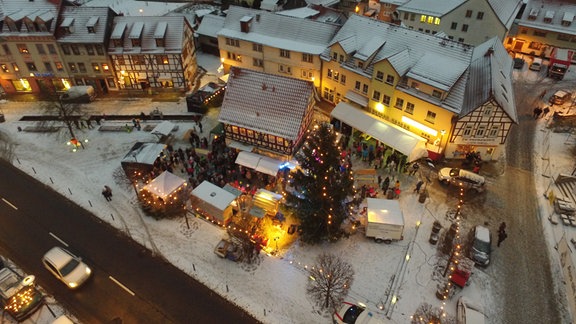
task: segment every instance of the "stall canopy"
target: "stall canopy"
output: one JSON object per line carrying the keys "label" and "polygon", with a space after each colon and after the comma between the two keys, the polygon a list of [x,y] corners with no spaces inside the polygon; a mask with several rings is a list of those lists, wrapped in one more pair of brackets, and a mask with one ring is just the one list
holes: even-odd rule
{"label": "stall canopy", "polygon": [[280,167],[285,162],[278,160],[274,159],[254,153],[249,152],[245,151],[240,151],[236,159],[235,163],[255,170],[259,172],[265,173],[274,176],[276,176]]}
{"label": "stall canopy", "polygon": [[183,179],[167,171],[165,171],[162,173],[145,186],[144,185],[143,189],[155,195],[160,198],[165,199],[172,193],[182,186],[186,184],[186,180]]}
{"label": "stall canopy", "polygon": [[125,155],[121,162],[122,167],[127,175],[130,177],[137,173],[146,173],[152,170],[154,163],[166,146],[160,143],[147,143],[139,142],[134,144],[130,151]]}
{"label": "stall canopy", "polygon": [[368,222],[372,222],[385,223],[399,225],[404,225],[404,219],[403,214],[401,210],[399,201],[397,200],[380,199],[372,198],[367,198],[367,202]]}
{"label": "stall canopy", "polygon": [[151,132],[152,134],[160,137],[163,136],[169,136],[172,131],[175,127],[175,124],[171,122],[167,121],[163,121],[163,122],[157,125]]}
{"label": "stall canopy", "polygon": [[194,207],[201,210],[211,218],[218,220],[220,222],[226,223],[232,215],[232,203],[238,196],[207,181],[204,181],[192,191],[191,202]]}
{"label": "stall canopy", "polygon": [[425,139],[409,132],[397,126],[387,123],[376,118],[363,111],[356,108],[345,102],[340,102],[332,111],[331,116],[369,135],[391,147],[408,157],[408,162],[427,156],[427,151],[425,145]]}

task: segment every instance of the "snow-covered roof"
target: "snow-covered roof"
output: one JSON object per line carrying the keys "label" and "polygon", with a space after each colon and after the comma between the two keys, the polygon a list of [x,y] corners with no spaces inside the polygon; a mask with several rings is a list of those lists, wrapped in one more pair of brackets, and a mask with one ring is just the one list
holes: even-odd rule
{"label": "snow-covered roof", "polygon": [[[398,10],[439,17],[441,17],[453,11],[465,3],[474,0],[445,0],[441,1],[419,0],[411,0],[398,7]],[[493,10],[494,14],[496,15],[503,25],[508,29],[512,26],[513,21],[520,9],[522,4],[522,0],[485,0]]]}
{"label": "snow-covered roof", "polygon": [[309,7],[303,7],[299,8],[280,11],[275,14],[299,18],[307,18],[312,17],[320,13],[319,11]]}
{"label": "snow-covered roof", "polygon": [[199,198],[205,202],[215,207],[221,211],[225,210],[237,197],[232,193],[217,186],[208,181],[204,181],[199,185],[192,191],[192,195]]}
{"label": "snow-covered roof", "polygon": [[[366,59],[363,70],[358,69],[352,62],[345,63],[347,68],[354,69],[359,73],[371,75],[375,63],[387,59],[392,66],[400,75],[412,77],[430,85],[449,91],[449,95],[442,103],[443,108],[459,113],[464,98],[465,80],[467,68],[471,61],[473,49],[470,45],[463,44],[395,25],[358,15],[352,15],[338,32],[331,42],[330,46],[338,44],[349,54],[353,54],[355,59]],[[324,58],[329,58],[329,47],[323,55]]]}
{"label": "snow-covered roof", "polygon": [[326,7],[329,7],[334,6],[340,3],[340,0],[305,0],[308,5],[318,5]]}
{"label": "snow-covered roof", "polygon": [[260,8],[261,10],[272,11],[276,11],[278,10],[280,6],[278,4],[279,0],[262,0],[261,3]]}
{"label": "snow-covered roof", "polygon": [[[109,42],[108,54],[121,54],[126,53],[133,54],[148,53],[146,54],[163,53],[182,53],[187,28],[191,31],[191,27],[185,17],[181,16],[168,16],[156,17],[118,16],[114,18],[114,25],[111,39],[123,39],[123,47],[114,47],[114,42]],[[157,46],[155,35],[158,31],[163,29],[165,25],[164,47]],[[140,46],[132,46],[132,39],[140,38]]]}
{"label": "snow-covered roof", "polygon": [[462,117],[493,98],[514,122],[518,122],[512,80],[512,59],[497,36],[491,39],[479,45],[474,49],[474,53],[470,67],[469,79],[467,83],[465,94],[465,98],[460,114]]}
{"label": "snow-covered roof", "polygon": [[419,0],[411,0],[397,8],[400,11],[404,11],[427,15],[432,15],[437,17],[441,17],[446,14],[452,11],[464,3],[469,0],[445,0],[441,1]]}
{"label": "snow-covered roof", "polygon": [[217,38],[218,33],[224,26],[225,17],[210,14],[203,17],[199,27],[196,34]]}
{"label": "snow-covered roof", "polygon": [[164,144],[156,143],[149,143],[137,142],[131,149],[124,157],[121,162],[124,163],[137,163],[144,164],[153,165],[160,153],[164,150],[165,146]]}
{"label": "snow-covered roof", "polygon": [[[557,2],[553,1],[533,0],[526,0],[526,8],[523,13],[521,18],[517,20],[518,25],[540,30],[556,32],[571,35],[576,35],[576,24],[573,20],[576,13],[576,3],[567,1]],[[549,12],[556,12],[561,14],[552,15],[550,22],[544,22],[546,15],[549,15]],[[569,24],[562,24],[563,21],[570,22]]]}
{"label": "snow-covered roof", "polygon": [[304,118],[309,107],[309,102],[314,90],[314,86],[312,82],[293,78],[259,72],[235,67],[231,69],[226,91],[218,120],[223,123],[243,127],[264,133],[282,137],[292,140],[296,140]]}
{"label": "snow-covered roof", "polygon": [[381,223],[399,225],[404,225],[404,219],[400,204],[398,200],[385,199],[367,198],[367,217],[369,223]]}
{"label": "snow-covered roof", "polygon": [[112,19],[112,10],[108,7],[85,7],[65,6],[62,11],[61,15],[62,23],[57,27],[68,27],[69,32],[57,32],[58,41],[62,43],[99,43],[103,44],[106,41],[107,29],[109,25],[108,19]]}
{"label": "snow-covered roof", "polygon": [[[10,26],[6,23],[0,24],[0,35],[21,35],[19,36],[31,35],[36,36],[50,34],[54,33],[56,26],[56,20],[60,6],[60,1],[40,0],[33,1],[11,0],[2,0],[0,8],[0,21],[4,21],[7,17],[15,22],[18,30],[10,30]],[[18,23],[24,19],[34,22],[38,20],[38,19],[44,22],[46,27],[49,31],[45,32],[39,30],[29,31],[27,25]]]}
{"label": "snow-covered roof", "polygon": [[167,171],[165,171],[144,186],[143,189],[163,199],[182,186],[187,184],[186,180],[183,179],[178,176],[171,173]]}
{"label": "snow-covered roof", "polygon": [[[282,49],[305,53],[316,54],[322,53],[334,35],[337,31],[338,27],[333,25],[316,21],[285,16],[269,12],[234,6],[230,6],[223,28],[217,35],[243,40]],[[245,19],[251,20],[250,24],[250,28],[248,32],[242,32],[240,20]]]}

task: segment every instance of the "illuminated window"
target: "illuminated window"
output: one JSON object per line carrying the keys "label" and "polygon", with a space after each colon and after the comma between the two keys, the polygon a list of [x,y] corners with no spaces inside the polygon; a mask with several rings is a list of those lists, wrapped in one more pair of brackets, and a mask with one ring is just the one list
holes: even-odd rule
{"label": "illuminated window", "polygon": [[143,55],[132,55],[131,58],[133,64],[136,65],[141,65],[145,64],[145,59]]}
{"label": "illuminated window", "polygon": [[24,44],[18,44],[17,46],[20,53],[23,54],[29,54],[29,51],[26,45]]}
{"label": "illuminated window", "polygon": [[17,72],[18,70],[19,72],[19,68],[17,64],[16,63],[12,63],[12,66],[13,70]]}
{"label": "illuminated window", "polygon": [[98,63],[92,63],[92,65],[93,71],[98,72],[100,72],[100,67]]}
{"label": "illuminated window", "polygon": [[425,120],[426,121],[432,124],[434,124],[436,116],[436,113],[431,111],[428,111]]}
{"label": "illuminated window", "polygon": [[4,63],[0,64],[0,68],[4,73],[8,73],[10,72],[7,64],[2,64]]}
{"label": "illuminated window", "polygon": [[56,69],[59,71],[63,71],[64,67],[63,69],[63,64],[60,62],[55,62]]}
{"label": "illuminated window", "polygon": [[424,22],[422,23],[426,22],[427,18],[427,16],[425,15],[421,15],[420,22]]}
{"label": "illuminated window", "polygon": [[107,72],[108,70],[109,72],[109,68],[108,64],[104,63],[102,63],[102,67],[103,71]]}
{"label": "illuminated window", "polygon": [[429,24],[433,24],[434,20],[434,17],[430,16],[429,16],[427,20],[428,25]]}
{"label": "illuminated window", "polygon": [[328,69],[327,72],[327,77],[331,79],[333,75],[333,71],[332,69]]}
{"label": "illuminated window", "polygon": [[440,25],[440,18],[435,18],[434,21],[435,26],[436,25]]}
{"label": "illuminated window", "polygon": [[75,63],[68,63],[69,67],[71,72],[75,73],[77,72],[77,68]]}
{"label": "illuminated window", "polygon": [[157,56],[157,64],[161,65],[165,65],[169,64],[169,59],[167,55],[161,55]]}
{"label": "illuminated window", "polygon": [[35,64],[31,62],[27,62],[26,64],[28,69],[30,72],[34,72],[37,71],[37,68]]}

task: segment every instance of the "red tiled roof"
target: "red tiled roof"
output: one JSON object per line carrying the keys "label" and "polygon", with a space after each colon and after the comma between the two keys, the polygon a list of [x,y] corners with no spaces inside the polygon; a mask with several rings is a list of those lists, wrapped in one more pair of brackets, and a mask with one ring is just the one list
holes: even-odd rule
{"label": "red tiled roof", "polygon": [[313,82],[302,80],[233,67],[230,72],[227,88],[219,117],[219,122],[243,127],[257,131],[295,140],[309,105],[309,100],[313,100]]}

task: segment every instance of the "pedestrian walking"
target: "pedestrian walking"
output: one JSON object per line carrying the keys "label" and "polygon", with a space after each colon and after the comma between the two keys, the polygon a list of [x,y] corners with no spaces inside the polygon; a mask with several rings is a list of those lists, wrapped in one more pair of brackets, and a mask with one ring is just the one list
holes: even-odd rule
{"label": "pedestrian walking", "polygon": [[423,184],[423,180],[421,178],[416,184],[416,186],[414,190],[415,193],[419,193],[421,188]]}
{"label": "pedestrian walking", "polygon": [[498,235],[498,239],[497,246],[500,247],[501,243],[507,238],[507,234],[505,230],[501,230],[503,231],[499,231]]}
{"label": "pedestrian walking", "polygon": [[543,114],[542,116],[543,118],[547,116],[547,115],[550,111],[549,107],[547,105],[543,110]]}
{"label": "pedestrian walking", "polygon": [[534,119],[538,119],[540,116],[542,112],[542,109],[539,107],[535,107],[533,111],[533,115]]}
{"label": "pedestrian walking", "polygon": [[500,232],[505,231],[506,229],[506,224],[507,223],[503,222],[500,224],[499,231]]}
{"label": "pedestrian walking", "polygon": [[409,173],[409,175],[415,175],[417,172],[419,168],[419,164],[416,162],[415,161],[412,165],[412,167]]}
{"label": "pedestrian walking", "polygon": [[198,124],[200,131],[201,134],[203,131],[203,126],[200,120],[198,123]]}
{"label": "pedestrian walking", "polygon": [[388,190],[390,183],[390,179],[388,176],[383,180],[382,185],[382,189],[384,194],[386,194]]}
{"label": "pedestrian walking", "polygon": [[111,201],[111,197],[114,195],[112,195],[112,191],[110,187],[106,185],[105,184],[104,189],[107,193],[107,194],[110,198]]}
{"label": "pedestrian walking", "polygon": [[381,182],[382,184],[382,179],[381,175],[378,175],[378,184],[380,187]]}

